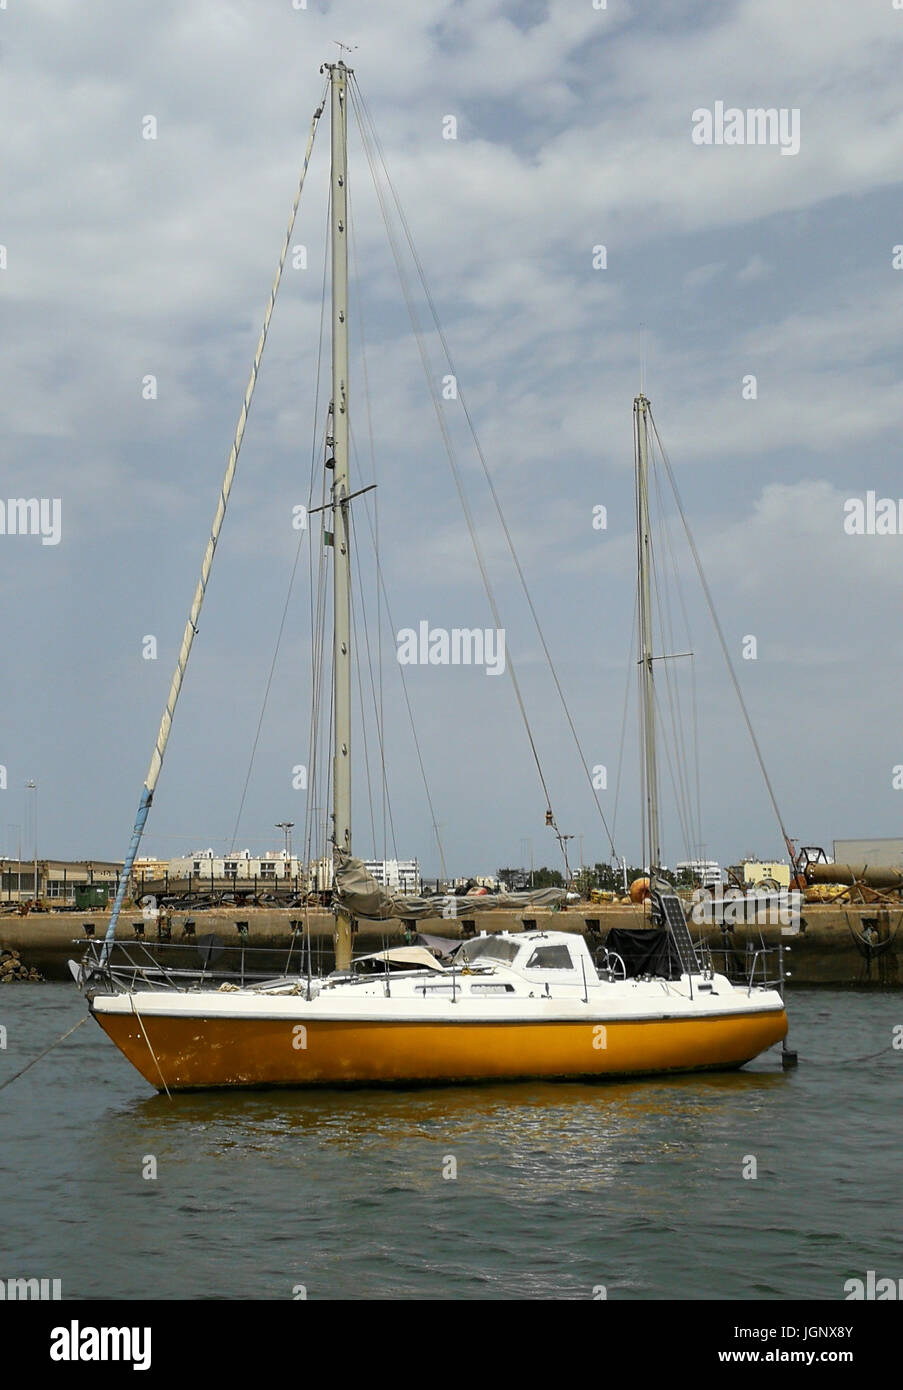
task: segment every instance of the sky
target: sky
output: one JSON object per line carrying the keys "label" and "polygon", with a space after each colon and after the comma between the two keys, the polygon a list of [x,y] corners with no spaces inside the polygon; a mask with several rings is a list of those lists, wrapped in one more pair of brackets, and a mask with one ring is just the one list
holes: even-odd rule
{"label": "sky", "polygon": [[[902,527],[849,527],[852,498],[900,498],[900,348],[903,11],[888,0],[760,0],[707,4],[400,0],[377,6],[353,0],[135,0],[127,6],[10,0],[0,8],[0,409],[0,499],[59,499],[59,536],[0,534],[5,669],[0,706],[0,850],[76,859],[123,857],[203,554],[312,118],[341,39],[378,133],[584,755],[607,779],[598,796],[620,855],[642,856],[635,697],[630,694],[635,583],[632,401],[643,383],[674,473],[787,832],[804,844],[900,833]],[[164,858],[206,847],[280,848],[279,821],[303,825],[325,790],[292,785],[309,759],[311,640],[308,531],[301,552],[244,802],[242,796],[298,544],[292,508],[308,502],[313,458],[320,489],[325,378],[317,385],[329,148],[328,111],[321,121],[291,246],[305,246],[308,265],[286,267],[206,603],[143,848]],[[390,830],[383,831],[377,740],[355,727],[354,848],[416,858],[434,875],[440,862],[395,654],[401,628],[494,628],[354,121],[349,132],[353,246],[351,410],[356,486],[379,483],[356,507],[356,627],[376,663],[377,580],[368,536],[376,518],[388,606],[380,642]],[[561,864],[510,676],[513,662],[550,800],[572,860],[607,860],[609,845],[467,432],[460,398],[442,402],[505,631],[508,671],[496,678],[478,666],[414,665],[403,669],[447,871],[484,874],[514,863]],[[687,556],[676,559],[686,625],[666,666],[695,693],[700,823],[683,834],[666,765],[661,779],[664,859],[780,855],[782,837]],[[797,122],[798,147],[693,139],[721,109],[774,108]],[[447,372],[432,331],[425,334],[434,387]]]}

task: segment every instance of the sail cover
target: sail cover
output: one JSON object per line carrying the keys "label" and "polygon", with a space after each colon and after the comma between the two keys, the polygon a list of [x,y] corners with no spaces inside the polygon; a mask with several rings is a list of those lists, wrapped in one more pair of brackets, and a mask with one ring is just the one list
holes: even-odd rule
{"label": "sail cover", "polygon": [[333,901],[351,917],[375,920],[414,918],[443,918],[452,920],[499,908],[535,908],[558,909],[565,899],[565,890],[553,888],[524,892],[456,896],[442,895],[423,897],[397,895],[386,891],[368,871],[364,862],[336,848],[334,858]]}

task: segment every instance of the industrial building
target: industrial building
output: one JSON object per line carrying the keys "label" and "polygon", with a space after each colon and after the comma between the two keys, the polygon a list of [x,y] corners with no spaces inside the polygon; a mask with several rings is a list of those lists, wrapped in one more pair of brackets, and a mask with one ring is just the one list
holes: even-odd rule
{"label": "industrial building", "polygon": [[903,838],[862,838],[854,839],[834,840],[834,863],[846,865],[865,865],[872,868],[885,868],[903,870]]}
{"label": "industrial building", "polygon": [[0,901],[18,903],[40,900],[50,907],[75,906],[102,906],[115,895],[123,865],[121,861],[69,861],[37,859],[37,893],[35,889],[35,867],[34,860],[0,859]]}

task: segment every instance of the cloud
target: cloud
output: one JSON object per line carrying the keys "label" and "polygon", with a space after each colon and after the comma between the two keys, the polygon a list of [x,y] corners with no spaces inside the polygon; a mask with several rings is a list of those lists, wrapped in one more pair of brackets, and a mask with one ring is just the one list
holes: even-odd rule
{"label": "cloud", "polygon": [[[761,681],[766,729],[776,749],[799,748],[813,780],[797,787],[799,817],[817,839],[832,802],[815,739],[852,729],[834,786],[863,766],[882,769],[891,751],[896,551],[842,536],[837,509],[853,490],[894,494],[901,424],[898,283],[889,258],[899,233],[899,20],[890,7],[768,0],[662,9],[404,0],[392,6],[174,0],[143,8],[38,1],[5,12],[3,245],[3,494],[63,496],[63,542],[52,551],[0,543],[7,640],[31,678],[8,692],[0,719],[0,762],[40,778],[47,849],[63,854],[121,853],[217,496],[326,60],[346,41],[454,355],[454,364],[578,721],[601,762],[616,763],[634,589],[631,405],[641,368],[713,581],[737,627],[764,635],[749,682]],[[155,809],[154,832],[210,842],[211,806],[235,805],[295,550],[290,508],[319,485],[330,351],[318,357],[325,244],[328,111],[322,119],[293,243],[307,246],[307,270],[286,270],[187,689]],[[466,622],[484,603],[391,254],[352,119],[354,282],[366,332],[368,411],[353,307],[355,476],[379,479],[380,557],[395,612]],[[511,856],[545,810],[509,691],[417,672],[417,709],[454,864],[488,870]],[[457,400],[441,407],[463,474],[560,803],[589,837],[593,816]],[[802,145],[794,159],[768,148],[694,146],[690,113],[715,102],[800,108]],[[309,688],[307,597],[299,591],[285,642],[286,680],[272,726],[295,762]],[[433,855],[399,703],[389,732],[403,850]],[[276,751],[250,789],[248,833],[266,843],[286,795]],[[722,856],[769,834],[765,815],[743,797],[717,814]],[[469,813],[474,765],[487,772],[497,844],[485,846]],[[434,384],[449,371],[405,252]],[[823,654],[818,716],[807,720],[800,690],[803,654]],[[869,653],[871,720],[845,658]],[[735,746],[715,703],[710,710],[713,761]],[[868,833],[895,822],[881,783]],[[160,662],[140,660],[141,635],[158,630]],[[368,596],[376,582],[368,542],[360,544]],[[592,531],[592,507],[608,506],[609,531]],[[157,400],[141,399],[146,374],[158,378]],[[458,140],[443,140],[444,116],[458,118]],[[157,139],[142,139],[144,116],[157,118]],[[756,376],[757,399],[743,400],[741,381]],[[620,822],[636,826],[631,790]],[[595,246],[606,246],[607,269],[593,267]],[[870,814],[866,792],[846,815]]]}
{"label": "cloud", "polygon": [[738,273],[736,278],[742,283],[755,282],[765,278],[771,274],[773,269],[761,255],[754,253]]}

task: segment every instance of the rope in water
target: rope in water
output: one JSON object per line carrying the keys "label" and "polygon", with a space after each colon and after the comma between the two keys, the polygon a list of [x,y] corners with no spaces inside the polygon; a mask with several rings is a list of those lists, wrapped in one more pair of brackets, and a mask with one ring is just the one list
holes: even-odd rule
{"label": "rope in water", "polygon": [[82,1024],[86,1022],[90,1015],[86,1015],[59,1038],[40,1053],[12,1076],[0,1083],[0,1091],[20,1077],[58,1045],[78,1029]]}

